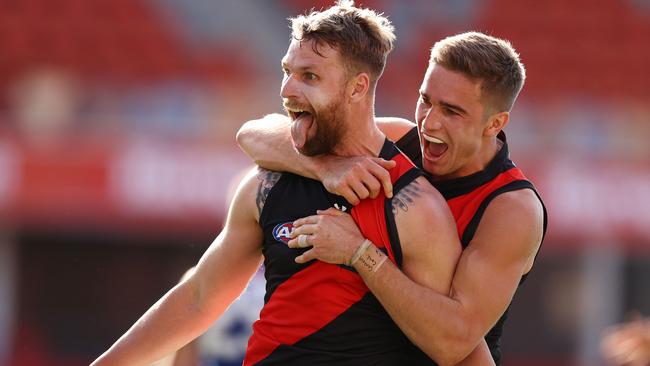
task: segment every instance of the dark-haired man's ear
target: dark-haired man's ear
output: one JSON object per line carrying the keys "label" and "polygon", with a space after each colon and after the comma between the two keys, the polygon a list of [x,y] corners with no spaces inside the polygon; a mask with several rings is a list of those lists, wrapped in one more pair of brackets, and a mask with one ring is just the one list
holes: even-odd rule
{"label": "dark-haired man's ear", "polygon": [[494,137],[498,135],[498,133],[506,127],[509,121],[509,112],[505,111],[499,112],[494,114],[489,117],[485,128],[483,134],[486,137]]}
{"label": "dark-haired man's ear", "polygon": [[348,94],[350,98],[351,102],[358,102],[365,98],[369,91],[370,87],[370,79],[367,73],[363,72],[358,74],[351,79],[348,84]]}

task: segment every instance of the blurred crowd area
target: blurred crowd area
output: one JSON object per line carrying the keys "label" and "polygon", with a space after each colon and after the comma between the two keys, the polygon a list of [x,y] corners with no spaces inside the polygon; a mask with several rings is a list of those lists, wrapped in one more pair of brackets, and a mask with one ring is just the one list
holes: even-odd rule
{"label": "blurred crowd area", "polygon": [[[289,42],[288,17],[332,5],[331,1],[283,0],[0,0],[0,365],[84,365],[103,351],[196,262],[222,226],[229,185],[250,163],[238,149],[233,136],[244,121],[281,111],[279,92],[282,75],[280,62]],[[550,230],[532,275],[515,299],[502,343],[505,365],[603,365],[598,346],[602,332],[634,311],[650,316],[650,42],[650,2],[646,0],[369,0],[356,3],[384,12],[396,27],[397,41],[377,90],[376,115],[413,118],[418,89],[427,65],[429,50],[436,40],[462,31],[477,30],[510,40],[521,55],[529,76],[506,130],[513,158],[537,185],[549,208]],[[255,296],[245,299],[198,344],[204,365],[236,364],[256,313]],[[263,291],[263,277],[255,277],[253,293]]]}

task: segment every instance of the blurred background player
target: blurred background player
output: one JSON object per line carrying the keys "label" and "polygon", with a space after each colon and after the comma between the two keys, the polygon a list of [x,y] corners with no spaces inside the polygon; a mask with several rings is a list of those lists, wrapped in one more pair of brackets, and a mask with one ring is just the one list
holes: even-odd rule
{"label": "blurred background player", "polygon": [[[263,271],[259,270],[254,276],[243,293],[233,302],[219,319],[202,335],[177,351],[152,365],[153,366],[237,366],[241,365],[244,359],[247,343],[251,333],[252,324],[258,319],[260,310],[263,306],[264,288],[265,281],[263,275]],[[195,268],[191,268],[184,275],[181,281],[186,279]]]}
{"label": "blurred background player", "polygon": [[601,342],[601,349],[604,357],[608,364],[619,366],[646,366],[650,365],[650,319],[636,315],[629,321],[613,326],[606,331]]}

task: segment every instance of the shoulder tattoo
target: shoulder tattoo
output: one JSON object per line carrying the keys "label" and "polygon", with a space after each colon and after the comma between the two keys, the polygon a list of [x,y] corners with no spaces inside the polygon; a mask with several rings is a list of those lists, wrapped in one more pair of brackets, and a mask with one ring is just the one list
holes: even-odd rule
{"label": "shoulder tattoo", "polygon": [[415,199],[421,195],[421,189],[420,184],[416,179],[401,189],[392,199],[392,209],[393,215],[397,215],[400,211],[407,212],[409,208],[414,202]]}
{"label": "shoulder tattoo", "polygon": [[261,214],[263,208],[267,198],[270,191],[280,178],[282,174],[279,172],[272,171],[260,168],[256,178],[260,181],[256,197],[256,203],[259,213]]}

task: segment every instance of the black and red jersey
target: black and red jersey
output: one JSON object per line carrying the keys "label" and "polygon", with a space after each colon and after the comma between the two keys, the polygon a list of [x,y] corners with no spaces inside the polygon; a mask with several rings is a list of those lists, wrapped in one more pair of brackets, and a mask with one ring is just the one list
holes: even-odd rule
{"label": "black and red jersey", "polygon": [[[525,176],[523,172],[509,159],[508,147],[505,134],[501,131],[498,138],[503,142],[503,146],[484,170],[468,176],[442,181],[430,181],[445,198],[455,219],[459,237],[464,249],[470,244],[485,210],[491,201],[500,194],[521,189],[532,189],[542,202],[534,186]],[[422,160],[417,128],[415,127],[395,144],[420,167]],[[504,323],[507,317],[509,306],[496,324],[488,333],[485,338],[495,363],[499,366],[501,357],[500,344],[500,339]],[[544,207],[544,233],[547,226],[547,217],[546,210]],[[523,275],[520,285],[524,281],[527,275]]]}
{"label": "black and red jersey", "polygon": [[[265,304],[260,313],[260,319],[254,323],[252,336],[249,341],[244,365],[430,365],[435,364],[410,342],[389,316],[352,267],[330,264],[319,261],[298,264],[293,260],[308,249],[292,249],[287,246],[293,220],[315,214],[317,209],[337,208],[350,213],[359,226],[363,235],[384,251],[396,265],[401,266],[401,249],[389,200],[382,194],[375,199],[368,199],[353,207],[342,197],[328,193],[320,182],[285,172],[269,193],[259,221],[264,233],[263,249],[266,283]],[[390,171],[395,193],[423,173],[387,139],[380,153],[381,158],[396,160],[397,166]]]}

